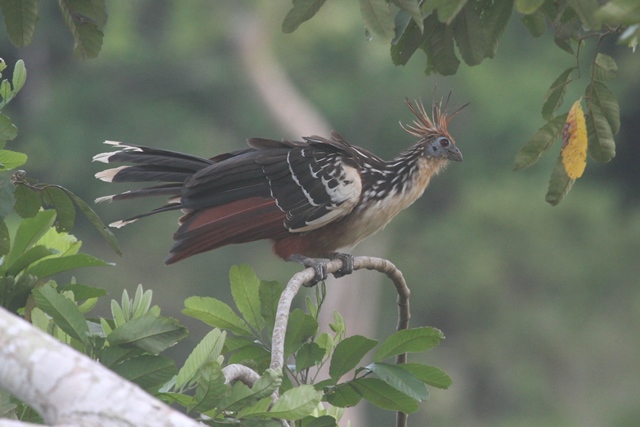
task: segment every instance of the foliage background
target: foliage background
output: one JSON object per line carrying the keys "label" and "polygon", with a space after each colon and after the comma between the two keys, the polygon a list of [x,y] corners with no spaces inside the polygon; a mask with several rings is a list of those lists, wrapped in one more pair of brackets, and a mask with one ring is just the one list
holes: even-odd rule
{"label": "foliage background", "polygon": [[[234,37],[258,19],[264,24],[279,59],[297,86],[347,140],[390,158],[413,142],[395,123],[411,119],[401,100],[406,96],[431,101],[435,84],[441,94],[453,89],[453,103],[472,102],[450,127],[466,159],[433,181],[425,196],[368,245],[366,254],[388,257],[402,269],[412,289],[413,326],[431,325],[443,330],[448,338],[428,360],[451,374],[455,383],[448,391],[432,390],[431,398],[411,420],[411,425],[476,425],[480,426],[589,425],[630,426],[640,423],[637,397],[640,393],[640,292],[638,288],[640,244],[640,185],[638,171],[639,62],[638,56],[608,40],[603,51],[615,58],[621,68],[612,89],[620,101],[623,121],[615,159],[607,165],[593,164],[563,203],[553,209],[543,201],[554,155],[524,172],[512,173],[514,153],[543,122],[539,112],[544,93],[560,72],[573,64],[574,58],[554,46],[550,34],[534,40],[517,20],[511,21],[495,58],[473,68],[462,66],[454,78],[425,78],[421,58],[413,58],[406,67],[393,67],[386,44],[366,38],[356,2],[331,2],[292,35],[279,30],[291,2],[179,2],[142,0],[110,3],[103,48],[97,60],[76,60],[55,4],[44,1],[32,46],[15,50],[0,31],[0,51],[8,65],[23,57],[29,73],[27,86],[6,111],[21,130],[14,147],[29,154],[28,176],[61,184],[87,200],[115,191],[91,177],[100,168],[89,159],[106,148],[100,142],[110,139],[187,151],[205,156],[242,146],[248,136],[296,138],[279,130],[247,82]],[[155,301],[165,313],[184,320],[196,339],[207,331],[179,314],[185,298],[194,294],[228,298],[228,270],[233,263],[250,262],[261,278],[284,280],[299,267],[274,260],[267,242],[226,248],[167,267],[162,264],[176,221],[168,215],[147,219],[116,233],[126,255],[118,260],[89,225],[73,232],[84,240],[86,251],[119,264],[114,268],[77,274],[78,282],[105,287],[115,296],[139,283],[155,290]],[[377,328],[384,337],[394,329],[395,310],[393,289],[383,288]],[[96,207],[106,221],[122,218],[145,206],[117,205]],[[390,424],[392,415],[370,411],[370,424]],[[569,89],[568,100],[580,97]]]}

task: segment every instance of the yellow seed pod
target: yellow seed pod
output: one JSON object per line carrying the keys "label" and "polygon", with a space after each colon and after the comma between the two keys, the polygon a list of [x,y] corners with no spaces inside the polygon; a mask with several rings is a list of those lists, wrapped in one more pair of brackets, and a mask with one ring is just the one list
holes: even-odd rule
{"label": "yellow seed pod", "polygon": [[568,177],[574,180],[582,176],[586,166],[587,148],[588,144],[585,117],[579,99],[573,105],[569,112],[563,129],[562,140],[562,148],[561,152],[563,165]]}

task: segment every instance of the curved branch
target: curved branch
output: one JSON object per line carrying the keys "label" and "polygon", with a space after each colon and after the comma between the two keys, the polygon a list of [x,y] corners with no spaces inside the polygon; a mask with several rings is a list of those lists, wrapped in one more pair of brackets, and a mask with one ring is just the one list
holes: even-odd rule
{"label": "curved branch", "polygon": [[244,365],[238,364],[232,364],[222,368],[222,372],[225,378],[225,384],[231,384],[240,381],[248,387],[252,387],[256,381],[260,378],[260,375],[250,368]]}

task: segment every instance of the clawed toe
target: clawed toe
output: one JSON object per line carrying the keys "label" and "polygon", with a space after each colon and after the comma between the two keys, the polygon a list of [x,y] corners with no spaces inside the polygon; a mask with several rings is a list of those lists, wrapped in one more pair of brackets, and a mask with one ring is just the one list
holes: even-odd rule
{"label": "clawed toe", "polygon": [[354,259],[353,255],[342,253],[337,252],[330,254],[331,259],[340,259],[343,263],[343,267],[339,270],[334,273],[334,278],[340,278],[344,276],[348,275],[352,273],[354,269]]}

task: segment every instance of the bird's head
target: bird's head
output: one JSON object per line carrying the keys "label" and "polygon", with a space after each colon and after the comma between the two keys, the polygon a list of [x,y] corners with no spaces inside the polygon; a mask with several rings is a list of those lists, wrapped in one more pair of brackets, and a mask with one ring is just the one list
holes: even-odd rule
{"label": "bird's head", "polygon": [[424,156],[429,159],[442,160],[462,161],[463,159],[461,152],[456,146],[454,141],[447,130],[448,122],[463,108],[468,104],[462,106],[451,114],[447,114],[446,108],[449,100],[442,107],[442,100],[438,103],[433,102],[431,118],[427,113],[423,104],[419,101],[412,103],[409,99],[405,99],[405,103],[417,118],[409,126],[401,123],[401,127],[407,132],[420,138],[418,143],[424,150]]}

